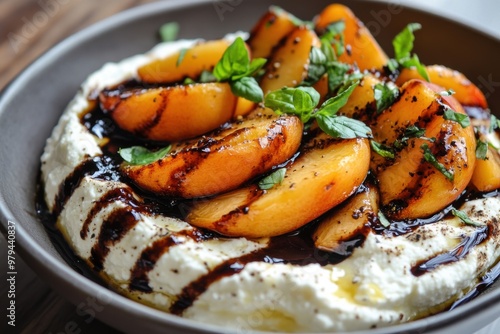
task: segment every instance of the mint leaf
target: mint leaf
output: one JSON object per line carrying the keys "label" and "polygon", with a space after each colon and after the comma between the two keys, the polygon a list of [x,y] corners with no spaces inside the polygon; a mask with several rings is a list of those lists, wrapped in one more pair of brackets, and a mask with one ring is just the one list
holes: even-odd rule
{"label": "mint leaf", "polygon": [[448,180],[453,182],[454,178],[454,174],[453,171],[447,169],[444,165],[440,163],[437,159],[432,153],[428,145],[424,143],[420,147],[423,151],[424,155],[424,159],[432,165],[448,179]]}
{"label": "mint leaf", "polygon": [[123,159],[127,162],[133,165],[144,165],[149,164],[161,159],[167,155],[171,149],[170,145],[166,147],[157,151],[151,151],[144,147],[140,146],[135,146],[128,148],[120,148],[118,152]]}
{"label": "mint leaf", "polygon": [[350,69],[350,65],[343,63],[336,62],[330,65],[327,70],[328,78],[328,82],[329,92],[333,92],[337,90],[342,86],[345,81],[349,80],[347,73]]}
{"label": "mint leaf", "polygon": [[420,61],[417,55],[415,53],[411,58],[407,58],[400,60],[400,64],[404,67],[407,68],[415,67],[418,73],[428,82],[430,82],[430,79],[428,75],[427,71],[425,67]]}
{"label": "mint leaf", "polygon": [[164,24],[159,28],[159,31],[160,37],[163,42],[170,42],[176,40],[178,35],[179,29],[179,24],[175,22],[172,22]]}
{"label": "mint leaf", "polygon": [[488,143],[478,139],[477,141],[477,145],[475,154],[477,159],[486,160],[487,156],[488,148]]}
{"label": "mint leaf", "polygon": [[304,83],[308,85],[312,85],[319,81],[324,74],[326,73],[327,69],[327,61],[328,63],[327,57],[321,49],[316,47],[312,47],[310,51],[309,58],[308,73],[307,77],[304,82]]}
{"label": "mint leaf", "polygon": [[380,113],[392,105],[399,95],[399,89],[395,84],[391,82],[385,83],[379,83],[374,86],[374,97],[376,101],[377,113]]}
{"label": "mint leaf", "polygon": [[385,158],[392,159],[394,159],[395,155],[394,152],[391,147],[387,146],[388,145],[381,144],[371,139],[370,143],[371,147],[375,153]]}
{"label": "mint leaf", "polygon": [[296,115],[301,118],[302,122],[307,123],[311,117],[311,113],[317,105],[319,103],[320,97],[319,93],[313,88],[309,87],[302,87],[292,88],[287,87],[274,91],[267,94],[264,100],[265,106],[274,110],[279,113],[284,113]]}
{"label": "mint leaf", "polygon": [[258,184],[258,185],[261,190],[267,190],[271,189],[277,185],[281,184],[285,177],[286,172],[286,168],[279,168],[273,172],[269,175],[263,178]]}
{"label": "mint leaf", "polygon": [[474,226],[477,227],[482,227],[485,225],[477,222],[476,222],[469,218],[465,212],[456,209],[452,209],[452,211],[451,211],[454,216],[459,218],[461,221],[468,225]]}
{"label": "mint leaf", "polygon": [[421,128],[417,126],[413,125],[411,125],[406,128],[402,138],[398,140],[395,140],[394,144],[393,145],[395,148],[400,149],[407,145],[407,141],[411,138],[418,138],[430,141],[430,142],[434,142],[436,138],[430,138],[424,137],[425,133],[425,128]]}
{"label": "mint leaf", "polygon": [[331,45],[333,45],[336,52],[337,57],[343,54],[345,48],[344,45],[345,41],[344,40],[344,36],[345,24],[344,20],[340,20],[332,23],[327,26],[325,34],[321,35],[321,40],[327,42]]}
{"label": "mint leaf", "polygon": [[232,91],[234,95],[242,97],[253,102],[258,103],[262,101],[264,97],[262,90],[259,85],[255,78],[251,77],[243,77],[238,80],[229,82]]}
{"label": "mint leaf", "polygon": [[447,106],[445,106],[444,114],[443,117],[445,120],[449,120],[454,121],[460,124],[462,128],[465,128],[471,124],[470,119],[468,115],[456,112]]}
{"label": "mint leaf", "polygon": [[351,139],[354,138],[369,138],[372,136],[370,128],[364,123],[358,120],[357,120],[343,116],[332,116],[321,114],[316,114],[316,119],[320,128],[326,133],[332,137],[335,138]]}

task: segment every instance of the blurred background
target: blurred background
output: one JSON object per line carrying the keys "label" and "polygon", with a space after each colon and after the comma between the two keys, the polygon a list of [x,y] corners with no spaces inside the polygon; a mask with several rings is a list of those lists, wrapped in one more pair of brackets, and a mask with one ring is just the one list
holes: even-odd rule
{"label": "blurred background", "polygon": [[[0,92],[19,73],[45,51],[65,38],[90,25],[125,9],[156,1],[154,0],[0,0]],[[83,317],[77,315],[76,307],[54,292],[17,257],[16,265],[18,272],[17,289],[19,293],[17,308],[17,324],[15,333],[66,333],[69,329],[64,326],[73,322],[80,333],[118,333],[97,320],[85,322]],[[500,21],[498,17],[500,10],[500,0],[479,0],[474,2],[467,0],[401,0],[393,2],[419,7],[473,26],[495,36],[500,40]],[[7,290],[6,277],[6,242],[4,236],[0,234],[0,297],[6,299]],[[500,334],[500,319],[475,334]],[[5,316],[0,322],[0,333],[7,333]]]}

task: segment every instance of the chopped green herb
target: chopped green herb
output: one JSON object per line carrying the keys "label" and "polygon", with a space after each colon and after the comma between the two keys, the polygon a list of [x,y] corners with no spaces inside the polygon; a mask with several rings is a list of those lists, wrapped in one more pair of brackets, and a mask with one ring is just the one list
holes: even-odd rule
{"label": "chopped green herb", "polygon": [[353,92],[355,88],[359,85],[359,80],[358,82],[352,83],[349,87],[333,97],[324,102],[320,107],[316,113],[323,116],[334,116],[338,111],[341,108],[346,104],[350,96]]}
{"label": "chopped green herb", "polygon": [[465,212],[456,209],[452,209],[452,214],[457,217],[463,222],[468,225],[474,226],[477,227],[481,227],[485,225],[477,222],[476,222],[469,218]]}
{"label": "chopped green herb", "polygon": [[273,91],[266,95],[264,103],[266,107],[270,108],[279,113],[293,114],[301,118],[302,122],[306,123],[309,121],[312,112],[319,102],[320,96],[318,92],[314,88],[308,87],[304,87],[290,88],[286,87],[279,90]]}
{"label": "chopped green herb", "polygon": [[495,115],[491,115],[490,118],[490,126],[489,131],[490,133],[494,131],[496,129],[500,128],[500,119],[498,119]]}
{"label": "chopped green herb", "polygon": [[469,116],[465,114],[459,113],[446,106],[443,116],[445,120],[449,120],[454,121],[460,124],[462,128],[465,128],[470,125],[470,120]]}
{"label": "chopped green herb", "polygon": [[371,147],[374,151],[376,153],[381,156],[385,158],[392,159],[394,159],[395,155],[393,149],[390,147],[386,145],[377,142],[371,139],[370,143]]}
{"label": "chopped green herb", "polygon": [[119,153],[122,158],[127,162],[133,165],[144,165],[152,163],[166,156],[171,150],[171,146],[170,145],[157,151],[151,151],[144,147],[140,146],[135,146],[128,148],[123,148],[119,149]]}
{"label": "chopped green herb", "polygon": [[180,51],[179,56],[176,62],[176,67],[179,67],[182,62],[184,59],[186,54],[189,49],[183,48]]}
{"label": "chopped green herb", "polygon": [[258,184],[259,188],[262,190],[268,190],[276,186],[277,185],[281,184],[285,177],[286,172],[286,168],[279,168],[273,172],[269,175],[263,178]]}
{"label": "chopped green herb", "polygon": [[351,139],[354,138],[370,138],[372,135],[371,129],[364,123],[358,120],[343,116],[324,116],[320,114],[316,115],[316,119],[320,128],[326,133],[332,137],[335,138]]}
{"label": "chopped green herb", "polygon": [[310,53],[309,57],[308,74],[305,83],[309,85],[312,85],[319,81],[323,75],[327,72],[327,65],[328,61],[327,57],[322,49],[317,47],[312,47]]}
{"label": "chopped green herb", "polygon": [[378,219],[381,225],[386,228],[390,227],[391,223],[390,222],[382,212],[383,211],[379,211],[378,214]]}
{"label": "chopped green herb", "polygon": [[197,83],[192,79],[188,77],[184,79],[183,85],[187,85],[194,84]]}
{"label": "chopped green herb", "polygon": [[450,89],[443,91],[439,94],[442,96],[451,96],[455,94],[455,91],[453,89]]}
{"label": "chopped green herb", "polygon": [[159,31],[160,37],[163,42],[170,42],[176,40],[178,35],[179,29],[179,24],[175,22],[171,22],[165,24],[160,27]]}
{"label": "chopped green herb", "polygon": [[443,164],[439,162],[435,156],[432,153],[429,147],[425,142],[424,144],[422,144],[420,148],[423,150],[424,154],[424,159],[432,165],[448,179],[448,180],[453,182],[454,178],[454,174],[452,170],[448,170]]}
{"label": "chopped green herb", "polygon": [[254,102],[261,102],[263,98],[263,92],[259,85],[255,85],[256,81],[251,77],[261,69],[267,61],[262,58],[258,58],[251,61],[245,43],[241,37],[237,37],[224,53],[221,59],[216,65],[213,72],[214,77],[220,82],[229,82],[233,93],[238,96],[242,97]]}
{"label": "chopped green herb", "polygon": [[322,41],[326,41],[329,45],[333,46],[336,52],[335,54],[337,57],[342,55],[345,49],[344,42],[345,44],[344,37],[345,24],[344,20],[340,20],[332,23],[327,26],[325,34],[320,37]]}
{"label": "chopped green herb", "polygon": [[487,156],[488,148],[488,143],[478,139],[477,142],[476,153],[475,151],[476,157],[477,159],[486,160]]}
{"label": "chopped green herb", "polygon": [[399,89],[395,84],[391,82],[385,83],[379,83],[374,86],[374,97],[376,101],[377,110],[378,114],[392,105],[399,95]]}
{"label": "chopped green herb", "polygon": [[213,82],[217,81],[217,80],[213,74],[212,72],[205,70],[201,72],[199,80],[200,83],[206,83]]}
{"label": "chopped green herb", "polygon": [[243,77],[235,81],[230,82],[231,90],[234,95],[243,97],[248,100],[258,103],[264,99],[263,92],[255,78],[251,77]]}

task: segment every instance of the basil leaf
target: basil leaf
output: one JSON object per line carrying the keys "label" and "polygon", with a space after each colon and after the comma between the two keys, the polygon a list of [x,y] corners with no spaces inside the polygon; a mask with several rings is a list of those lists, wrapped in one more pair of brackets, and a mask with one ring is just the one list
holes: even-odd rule
{"label": "basil leaf", "polygon": [[179,53],[179,56],[176,62],[176,67],[179,67],[182,62],[184,59],[186,54],[189,49],[183,48],[182,48]]}
{"label": "basil leaf", "polygon": [[171,149],[170,145],[157,151],[151,151],[144,147],[140,146],[135,146],[128,148],[120,148],[118,152],[123,159],[127,162],[133,165],[144,165],[149,164],[161,159],[167,155]]}
{"label": "basil leaf", "polygon": [[286,172],[286,168],[279,168],[272,173],[261,180],[258,184],[259,188],[262,190],[268,190],[276,186],[277,185],[281,184],[285,177]]}
{"label": "basil leaf", "polygon": [[378,214],[378,219],[381,225],[386,228],[390,227],[390,222],[385,216],[382,212],[383,211],[379,211]]}
{"label": "basil leaf", "polygon": [[179,24],[175,22],[171,22],[169,23],[163,24],[159,29],[159,31],[160,37],[163,42],[170,42],[176,40],[179,30]]}
{"label": "basil leaf", "polygon": [[477,142],[476,153],[475,151],[476,157],[477,159],[486,160],[487,158],[488,147],[488,143],[478,139]]}
{"label": "basil leaf", "polygon": [[413,125],[406,127],[404,134],[404,137],[411,138],[419,138],[423,136],[424,136],[426,130],[424,129],[426,128],[421,128],[417,126]]}
{"label": "basil leaf", "polygon": [[395,155],[393,150],[388,146],[383,144],[381,144],[371,139],[370,143],[371,147],[374,151],[376,153],[381,156],[385,158],[392,159],[394,159]]}
{"label": "basil leaf", "polygon": [[213,82],[217,81],[217,80],[213,74],[212,72],[205,70],[201,72],[199,80],[200,83],[206,83]]}
{"label": "basil leaf", "polygon": [[424,155],[424,159],[432,165],[448,179],[448,180],[453,182],[454,178],[454,174],[453,171],[446,169],[446,167],[437,160],[437,159],[432,153],[430,149],[426,143],[423,143],[420,148],[423,150]]}
{"label": "basil leaf", "polygon": [[250,65],[250,61],[248,51],[245,45],[245,43],[241,37],[237,37],[234,41],[226,50],[223,55],[221,59],[216,65],[213,72],[214,75],[218,81],[226,81],[230,79],[233,75],[237,75],[248,72]]}
{"label": "basil leaf", "polygon": [[342,108],[347,102],[354,89],[359,85],[359,81],[350,85],[347,89],[333,97],[324,102],[320,107],[317,112],[318,115],[327,116],[332,116],[336,114],[340,108]]}
{"label": "basil leaf", "polygon": [[253,102],[258,103],[262,101],[264,97],[263,92],[257,81],[252,77],[243,77],[238,80],[229,82],[232,91],[234,95],[244,98]]}
{"label": "basil leaf", "polygon": [[372,136],[370,128],[364,123],[358,120],[357,120],[343,116],[333,116],[321,114],[316,114],[315,117],[317,121],[319,126],[323,131],[329,135],[334,138],[341,138],[345,139],[360,138],[369,138]]}
{"label": "basil leaf", "polygon": [[395,56],[396,60],[399,61],[405,58],[410,58],[414,45],[415,36],[414,36],[413,32],[418,30],[423,27],[418,23],[410,23],[394,38],[392,43],[394,48]]}
{"label": "basil leaf", "polygon": [[454,216],[457,217],[463,222],[468,225],[474,226],[477,227],[481,227],[485,225],[477,222],[476,222],[469,218],[465,212],[456,209],[452,209],[452,211],[451,211]]}
{"label": "basil leaf", "polygon": [[297,115],[301,118],[302,122],[307,123],[309,120],[312,112],[319,102],[320,96],[318,92],[314,88],[308,87],[302,87],[292,88],[287,87],[274,91],[267,94],[264,100],[265,106],[280,113],[285,113]]}
{"label": "basil leaf", "polygon": [[395,84],[391,82],[385,83],[379,83],[374,86],[374,95],[376,102],[377,109],[377,113],[380,113],[392,105],[399,95],[399,89]]}
{"label": "basil leaf", "polygon": [[454,121],[460,124],[462,128],[465,128],[470,125],[470,119],[468,115],[456,112],[450,108],[446,106],[443,116],[445,120],[449,120]]}

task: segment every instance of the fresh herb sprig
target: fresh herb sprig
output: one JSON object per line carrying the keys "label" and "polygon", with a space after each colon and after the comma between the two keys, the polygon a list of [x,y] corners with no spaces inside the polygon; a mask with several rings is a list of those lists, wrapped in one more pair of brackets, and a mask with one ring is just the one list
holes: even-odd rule
{"label": "fresh herb sprig", "polygon": [[415,39],[414,32],[418,30],[422,27],[419,23],[410,23],[394,38],[392,44],[393,44],[395,57],[394,59],[390,59],[387,66],[391,72],[395,72],[399,68],[410,68],[415,67],[417,71],[426,81],[430,82],[429,76],[425,67],[420,61],[418,56],[416,54],[412,54]]}
{"label": "fresh herb sprig", "polygon": [[334,138],[358,138],[356,137],[368,138],[372,137],[371,129],[361,121],[342,116],[336,114],[347,102],[349,97],[360,82],[356,82],[340,93],[324,102],[318,107],[320,96],[316,90],[310,87],[303,87],[291,88],[287,87],[271,92],[266,95],[264,102],[265,106],[273,110],[279,114],[290,114],[298,116],[305,124],[314,119],[317,121],[320,128],[326,133]]}
{"label": "fresh herb sprig", "polygon": [[482,227],[485,225],[474,221],[464,212],[453,208],[452,211],[451,211],[454,216],[459,218],[463,223],[476,227]]}
{"label": "fresh herb sprig", "polygon": [[376,103],[377,113],[381,113],[384,110],[391,106],[398,97],[399,95],[399,90],[397,86],[392,82],[387,82],[383,83],[379,83],[374,86],[374,96]]}

